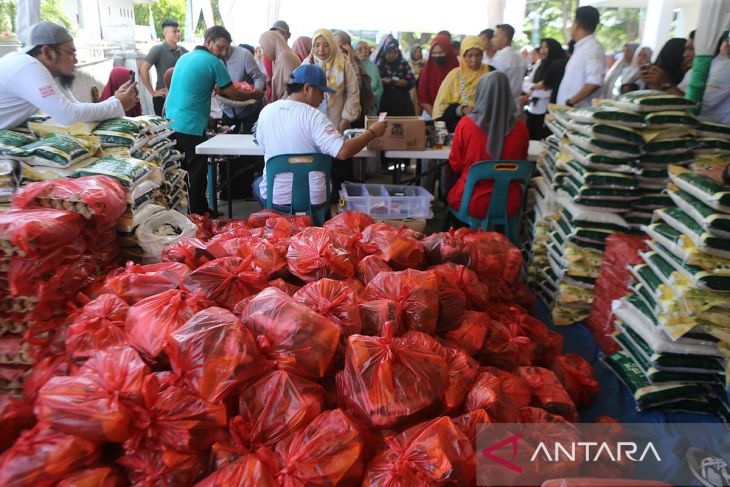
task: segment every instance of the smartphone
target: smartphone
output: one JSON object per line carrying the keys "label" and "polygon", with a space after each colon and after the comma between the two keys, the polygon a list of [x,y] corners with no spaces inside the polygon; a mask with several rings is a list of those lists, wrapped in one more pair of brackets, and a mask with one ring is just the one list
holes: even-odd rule
{"label": "smartphone", "polygon": [[133,84],[135,82],[136,74],[134,71],[132,71],[130,76],[130,80]]}

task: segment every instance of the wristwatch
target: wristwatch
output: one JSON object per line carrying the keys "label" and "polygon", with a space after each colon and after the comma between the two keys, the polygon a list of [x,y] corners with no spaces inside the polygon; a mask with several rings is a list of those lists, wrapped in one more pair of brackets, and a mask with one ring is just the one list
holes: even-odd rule
{"label": "wristwatch", "polygon": [[567,100],[566,100],[565,104],[570,107],[574,107],[574,102],[573,102],[569,99]]}

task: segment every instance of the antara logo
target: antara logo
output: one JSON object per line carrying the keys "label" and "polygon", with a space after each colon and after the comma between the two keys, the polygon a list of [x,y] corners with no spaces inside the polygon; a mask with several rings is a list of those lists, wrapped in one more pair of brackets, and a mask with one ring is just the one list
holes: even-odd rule
{"label": "antara logo", "polygon": [[662,460],[652,442],[648,442],[638,459],[634,456],[639,450],[639,446],[634,442],[618,442],[614,447],[605,442],[572,442],[566,446],[559,442],[554,442],[552,456],[549,448],[541,441],[536,448],[530,460],[534,461],[542,453],[542,459],[550,462],[567,461],[576,462],[574,461],[594,462],[610,460],[614,462],[620,462],[625,458],[635,462],[642,462],[647,455],[652,454],[658,462]]}

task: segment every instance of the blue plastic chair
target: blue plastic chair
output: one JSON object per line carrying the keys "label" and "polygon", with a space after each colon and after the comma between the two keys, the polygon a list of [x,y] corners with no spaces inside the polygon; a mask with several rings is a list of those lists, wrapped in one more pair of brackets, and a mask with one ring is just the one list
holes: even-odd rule
{"label": "blue plastic chair", "polygon": [[266,209],[274,209],[272,198],[275,175],[283,173],[293,173],[292,200],[290,214],[305,213],[311,216],[314,225],[321,226],[326,220],[329,214],[329,205],[327,200],[321,208],[313,209],[310,202],[309,173],[315,171],[324,173],[326,184],[326,193],[328,197],[331,192],[331,179],[332,157],[318,153],[309,154],[285,154],[272,157],[266,162],[267,192]]}
{"label": "blue plastic chair", "polygon": [[[508,237],[515,245],[519,245],[519,228],[522,211],[525,205],[528,182],[533,173],[535,165],[533,161],[480,161],[469,168],[459,211],[451,207],[448,208],[450,215],[474,229],[495,230],[497,226],[502,228],[502,233]],[[484,180],[494,180],[494,185],[487,213],[485,219],[478,219],[468,214],[468,207],[476,184]],[[510,183],[516,180],[522,183],[524,196],[517,213],[510,218],[507,212],[507,202]]]}

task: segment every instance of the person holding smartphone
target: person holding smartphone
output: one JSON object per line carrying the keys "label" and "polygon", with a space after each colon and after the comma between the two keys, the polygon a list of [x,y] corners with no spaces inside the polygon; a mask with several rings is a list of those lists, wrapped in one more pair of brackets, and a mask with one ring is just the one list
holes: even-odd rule
{"label": "person holding smartphone", "polygon": [[[111,70],[108,81],[101,94],[99,100],[103,101],[114,96],[114,93],[127,82],[135,83],[135,72],[128,68],[121,66],[117,66]],[[143,114],[139,98],[136,103],[130,108],[125,111],[125,115],[130,117],[139,116]]]}

